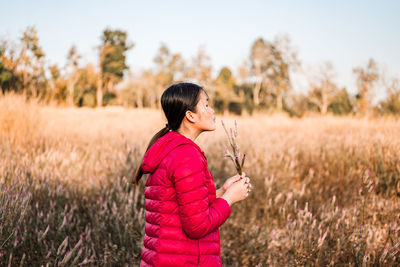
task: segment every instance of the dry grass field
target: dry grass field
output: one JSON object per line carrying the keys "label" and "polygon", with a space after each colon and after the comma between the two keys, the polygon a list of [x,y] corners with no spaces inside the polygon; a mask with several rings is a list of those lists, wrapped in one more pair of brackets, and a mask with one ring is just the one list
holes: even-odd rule
{"label": "dry grass field", "polygon": [[[248,199],[232,206],[232,215],[221,228],[222,257],[225,266],[398,266],[400,262],[398,251],[400,247],[400,121],[394,118],[312,117],[293,120],[282,115],[268,116],[259,114],[251,117],[217,117],[217,131],[203,133],[196,141],[204,151],[217,186],[222,185],[223,179],[235,174],[232,162],[223,157],[226,137],[220,122],[221,118],[229,126],[237,120],[239,127],[238,143],[242,152],[246,153],[245,172],[251,179],[254,189]],[[137,190],[129,181],[152,135],[164,126],[165,120],[160,110],[139,110],[119,108],[89,109],[43,107],[33,101],[27,102],[17,95],[0,96],[0,266],[136,266],[139,261],[144,230],[143,181]]]}

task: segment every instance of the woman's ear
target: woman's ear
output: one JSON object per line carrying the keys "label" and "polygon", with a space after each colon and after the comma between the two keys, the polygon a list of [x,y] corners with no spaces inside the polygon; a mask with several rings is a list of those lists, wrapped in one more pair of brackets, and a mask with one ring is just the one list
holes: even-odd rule
{"label": "woman's ear", "polygon": [[186,110],[185,116],[189,122],[194,123],[195,123],[197,118],[195,113],[192,113],[194,112],[188,110],[187,112]]}

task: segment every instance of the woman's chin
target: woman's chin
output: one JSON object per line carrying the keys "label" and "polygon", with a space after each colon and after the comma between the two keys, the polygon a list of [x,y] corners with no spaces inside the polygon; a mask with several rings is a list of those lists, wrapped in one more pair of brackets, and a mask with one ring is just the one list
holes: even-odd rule
{"label": "woman's chin", "polygon": [[211,126],[206,128],[206,129],[203,130],[206,131],[212,131],[216,130],[216,125],[214,124],[215,125],[211,125]]}

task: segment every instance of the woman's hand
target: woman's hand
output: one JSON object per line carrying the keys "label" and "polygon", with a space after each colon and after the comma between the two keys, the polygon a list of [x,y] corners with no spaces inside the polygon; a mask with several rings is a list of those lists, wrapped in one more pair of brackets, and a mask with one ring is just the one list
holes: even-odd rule
{"label": "woman's hand", "polygon": [[222,189],[222,194],[225,193],[229,186],[234,183],[238,181],[243,177],[245,177],[245,173],[243,171],[242,175],[236,174],[236,175],[231,177],[227,179],[221,189]]}
{"label": "woman's hand", "polygon": [[228,203],[230,205],[231,205],[248,197],[249,193],[252,189],[252,184],[251,186],[249,177],[246,177],[244,172],[242,176],[236,175],[232,177],[230,177],[226,182],[227,184],[229,179],[229,183],[230,183],[228,187],[224,193],[221,197],[225,199]]}
{"label": "woman's hand", "polygon": [[217,190],[216,191],[216,196],[217,198],[222,196],[232,184],[238,181],[242,178],[245,178],[245,173],[243,172],[241,176],[238,174],[235,175],[227,179],[222,187]]}

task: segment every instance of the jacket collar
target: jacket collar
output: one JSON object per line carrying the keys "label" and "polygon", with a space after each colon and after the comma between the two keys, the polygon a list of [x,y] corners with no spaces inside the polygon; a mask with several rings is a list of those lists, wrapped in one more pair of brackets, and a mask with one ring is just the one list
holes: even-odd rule
{"label": "jacket collar", "polygon": [[141,167],[143,173],[153,173],[161,162],[172,150],[181,145],[186,144],[191,144],[205,157],[204,153],[198,145],[190,139],[179,133],[174,131],[171,131],[166,134],[158,139],[148,150],[145,155]]}

